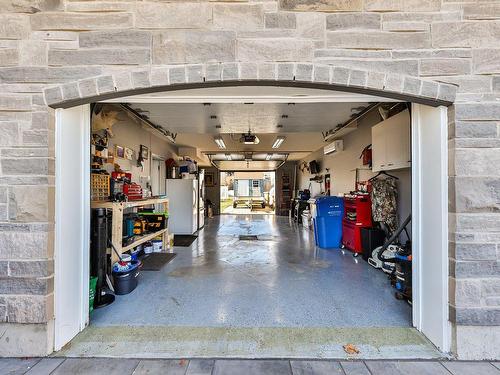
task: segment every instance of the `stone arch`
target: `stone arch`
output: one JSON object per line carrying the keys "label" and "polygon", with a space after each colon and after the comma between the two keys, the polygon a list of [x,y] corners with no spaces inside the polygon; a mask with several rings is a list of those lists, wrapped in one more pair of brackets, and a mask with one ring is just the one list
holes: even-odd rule
{"label": "stone arch", "polygon": [[44,90],[45,103],[52,108],[66,108],[94,101],[146,93],[208,87],[256,85],[265,86],[290,86],[316,88],[374,95],[434,106],[444,105],[449,106],[454,102],[457,89],[454,85],[397,74],[351,69],[322,64],[308,63],[235,63],[226,63],[190,64],[170,66],[156,66],[141,70],[133,69],[129,71],[93,77],[49,87]]}

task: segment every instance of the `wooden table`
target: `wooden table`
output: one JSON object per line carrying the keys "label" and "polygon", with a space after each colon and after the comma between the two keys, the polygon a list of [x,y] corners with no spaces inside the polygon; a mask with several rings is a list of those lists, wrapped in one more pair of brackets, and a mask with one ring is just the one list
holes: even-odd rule
{"label": "wooden table", "polygon": [[[112,236],[111,241],[117,251],[120,255],[143,243],[159,236],[162,236],[163,246],[165,250],[168,239],[168,227],[159,231],[154,232],[135,237],[134,242],[124,247],[122,246],[123,226],[123,213],[125,209],[136,207],[140,207],[157,204],[161,204],[163,208],[162,212],[168,212],[168,198],[158,197],[153,197],[144,199],[131,201],[121,202],[95,201],[91,202],[91,208],[94,209],[98,208],[111,209],[112,211]],[[119,260],[118,255],[113,251],[111,251],[111,259],[113,264]]]}

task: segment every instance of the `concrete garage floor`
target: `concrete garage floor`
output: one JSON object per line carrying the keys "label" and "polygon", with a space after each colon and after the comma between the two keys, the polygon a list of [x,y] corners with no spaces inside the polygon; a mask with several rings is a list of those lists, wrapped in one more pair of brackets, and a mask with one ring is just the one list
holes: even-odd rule
{"label": "concrete garage floor", "polygon": [[[345,358],[343,344],[354,343],[360,351],[359,358],[429,358],[441,355],[424,337],[411,327],[411,306],[394,298],[394,291],[383,273],[368,266],[366,262],[338,249],[324,250],[315,247],[311,232],[289,222],[288,218],[266,215],[223,215],[210,220],[191,247],[177,247],[172,250],[179,255],[159,272],[142,272],[138,288],[127,296],[117,296],[115,303],[92,314],[91,325],[58,354],[70,356],[116,356],[146,358],[216,357],[263,358]],[[241,241],[238,235],[258,235],[258,241]]]}

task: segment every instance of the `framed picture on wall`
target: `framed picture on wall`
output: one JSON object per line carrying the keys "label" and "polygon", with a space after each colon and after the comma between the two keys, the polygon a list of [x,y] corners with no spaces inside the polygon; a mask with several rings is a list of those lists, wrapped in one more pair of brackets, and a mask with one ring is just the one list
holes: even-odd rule
{"label": "framed picture on wall", "polygon": [[130,160],[134,159],[133,158],[133,150],[129,148],[125,147],[124,151],[124,155],[125,159]]}
{"label": "framed picture on wall", "polygon": [[205,186],[208,187],[214,187],[215,185],[215,176],[213,172],[206,172],[205,175]]}
{"label": "framed picture on wall", "polygon": [[117,145],[115,145],[115,157],[120,158],[124,158],[125,156],[125,151],[124,147]]}
{"label": "framed picture on wall", "polygon": [[140,145],[140,155],[143,161],[144,160],[148,160],[149,155],[149,151],[148,147],[144,145]]}

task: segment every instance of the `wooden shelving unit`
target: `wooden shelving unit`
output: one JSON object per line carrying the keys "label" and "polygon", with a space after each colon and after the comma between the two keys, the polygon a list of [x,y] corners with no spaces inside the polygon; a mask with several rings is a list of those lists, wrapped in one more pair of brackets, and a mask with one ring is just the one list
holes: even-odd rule
{"label": "wooden shelving unit", "polygon": [[[97,201],[91,202],[91,208],[97,208],[112,209],[112,237],[111,241],[120,255],[129,250],[137,246],[158,236],[162,236],[163,243],[163,247],[165,250],[168,237],[168,228],[152,233],[140,236],[137,236],[134,242],[124,247],[122,245],[123,221],[123,211],[128,208],[141,207],[159,204],[163,205],[163,212],[168,211],[168,198],[153,197],[145,199],[123,202],[107,202]],[[112,264],[119,260],[118,255],[112,250],[111,255]]]}

